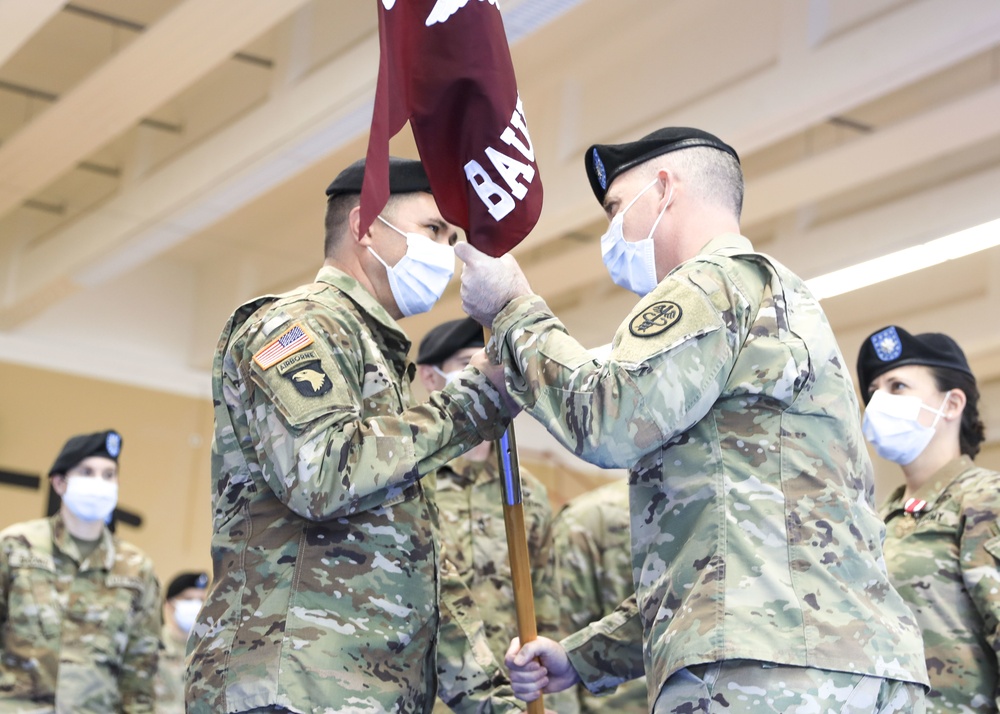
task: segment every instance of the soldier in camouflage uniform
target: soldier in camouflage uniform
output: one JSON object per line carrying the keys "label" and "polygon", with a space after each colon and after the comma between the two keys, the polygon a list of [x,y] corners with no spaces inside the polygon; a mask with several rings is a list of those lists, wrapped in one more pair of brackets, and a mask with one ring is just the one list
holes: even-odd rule
{"label": "soldier in camouflage uniform", "polygon": [[175,576],[169,583],[164,598],[164,621],[162,633],[163,650],[160,655],[155,685],[157,714],[183,714],[185,710],[184,693],[185,661],[187,640],[195,618],[204,602],[209,580],[206,572],[183,572]]}
{"label": "soldier in camouflage uniform", "polygon": [[117,502],[120,435],[113,430],[69,438],[50,470],[52,488],[61,498],[60,510],[52,517],[15,524],[0,532],[0,712],[21,712],[91,714],[154,712],[153,679],[157,669],[160,622],[159,588],[150,559],[135,547],[115,537],[105,525]]}
{"label": "soldier in camouflage uniform", "polygon": [[888,499],[881,511],[888,527],[884,547],[890,580],[909,604],[923,633],[926,661],[931,688],[927,698],[929,712],[954,713],[1000,711],[1000,698],[997,653],[1000,648],[1000,473],[975,466],[973,461],[985,436],[978,410],[979,393],[974,376],[960,347],[947,335],[932,333],[912,335],[900,327],[889,326],[872,334],[863,344],[858,357],[858,379],[867,405],[862,430],[880,456],[900,464],[906,481]]}
{"label": "soldier in camouflage uniform", "polygon": [[[435,492],[441,528],[442,550],[464,579],[480,611],[489,614],[484,625],[491,651],[501,661],[511,640],[518,634],[504,520],[501,482],[496,453],[491,442],[484,442],[437,471]],[[539,633],[555,634],[558,604],[552,589],[551,546],[552,514],[544,485],[522,468],[520,472],[527,541],[535,600],[536,621]],[[466,318],[443,323],[430,330],[420,344],[416,360],[419,379],[428,393],[440,390],[460,375],[473,355],[484,347],[483,328],[473,320]],[[440,700],[434,710],[439,714],[449,710]],[[546,700],[546,705],[552,709],[553,702]]]}
{"label": "soldier in camouflage uniform", "polygon": [[[463,303],[468,314],[491,327],[511,395],[577,455],[602,467],[629,467],[632,552],[637,594],[613,614],[558,643],[540,638],[507,656],[516,691],[526,698],[582,681],[595,693],[646,672],[650,709],[656,713],[798,711],[921,712],[926,678],[920,635],[911,613],[887,579],[881,547],[883,526],[874,508],[873,473],[861,433],[853,384],[823,311],[800,279],[738,235],[743,183],[736,151],[709,133],[689,128],[666,128],[629,144],[593,146],[586,154],[588,177],[612,224],[601,242],[605,264],[615,282],[643,296],[614,336],[610,358],[599,361],[570,336],[528,284],[510,256],[494,260],[463,244]],[[530,660],[542,654],[545,667]]]}
{"label": "soldier in camouflage uniform", "polygon": [[470,597],[451,597],[439,580],[434,511],[421,479],[475,444],[497,437],[511,418],[503,396],[478,369],[471,368],[421,406],[410,406],[409,341],[395,320],[431,308],[454,271],[455,228],[441,219],[420,162],[392,159],[389,172],[391,198],[373,226],[360,226],[359,198],[365,162],[347,167],[327,189],[326,260],[315,282],[283,295],[259,297],[238,308],[222,333],[214,365],[215,436],[212,454],[214,520],[212,585],[188,643],[187,710],[193,714],[256,711],[327,712],[430,712],[439,680],[448,702],[459,711],[515,708],[497,662],[484,642],[470,647],[466,637],[482,630]]}
{"label": "soldier in camouflage uniform", "polygon": [[[556,561],[556,581],[561,597],[561,635],[566,636],[579,630],[609,614],[634,592],[630,544],[629,488],[625,479],[618,479],[578,496],[560,510],[553,523],[553,549]],[[640,714],[647,711],[646,680],[641,677],[622,684],[612,693],[598,697],[592,694],[582,684],[576,687],[577,711],[589,714],[612,711],[622,714]]]}

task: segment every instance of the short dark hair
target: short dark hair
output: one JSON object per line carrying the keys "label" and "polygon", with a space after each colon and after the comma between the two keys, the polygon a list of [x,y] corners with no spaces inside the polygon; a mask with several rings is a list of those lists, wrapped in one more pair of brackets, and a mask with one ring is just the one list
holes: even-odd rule
{"label": "short dark hair", "polygon": [[328,201],[324,224],[325,226],[324,257],[329,258],[338,244],[342,236],[346,232],[349,214],[353,208],[360,204],[360,194],[352,193],[346,193],[333,196]]}
{"label": "short dark hair", "polygon": [[972,459],[979,453],[981,444],[985,438],[985,428],[978,411],[978,405],[980,394],[974,377],[962,371],[943,367],[929,367],[939,391],[944,392],[956,389],[960,390],[966,395],[966,405],[963,411],[960,432],[960,452]]}
{"label": "short dark hair", "polygon": [[744,194],[744,178],[739,161],[732,155],[714,148],[698,146],[674,152],[663,157],[665,163],[670,163],[681,173],[701,199],[731,211],[735,218],[740,219]]}

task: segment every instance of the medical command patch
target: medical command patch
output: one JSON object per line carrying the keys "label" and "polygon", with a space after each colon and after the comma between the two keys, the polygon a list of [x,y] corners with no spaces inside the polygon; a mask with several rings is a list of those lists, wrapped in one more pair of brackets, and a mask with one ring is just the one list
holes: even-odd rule
{"label": "medical command patch", "polygon": [[653,337],[664,332],[679,321],[682,315],[681,305],[671,301],[661,301],[650,305],[632,319],[629,324],[629,329],[632,335],[643,338]]}
{"label": "medical command patch", "polygon": [[254,361],[261,369],[266,370],[291,355],[313,343],[313,337],[303,329],[300,324],[296,323],[252,356]]}

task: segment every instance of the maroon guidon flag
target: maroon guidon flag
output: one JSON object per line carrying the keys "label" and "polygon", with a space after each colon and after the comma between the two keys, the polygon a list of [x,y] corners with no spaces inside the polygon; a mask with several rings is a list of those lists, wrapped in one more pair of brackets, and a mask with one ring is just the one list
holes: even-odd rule
{"label": "maroon guidon flag", "polygon": [[501,15],[495,0],[379,0],[380,64],[361,200],[361,224],[366,230],[374,221],[389,197],[388,174],[389,139],[409,120],[420,157],[428,176],[434,196],[444,219],[465,229],[469,242],[488,255],[501,256],[519,243],[536,224],[542,207],[542,186],[516,82]]}

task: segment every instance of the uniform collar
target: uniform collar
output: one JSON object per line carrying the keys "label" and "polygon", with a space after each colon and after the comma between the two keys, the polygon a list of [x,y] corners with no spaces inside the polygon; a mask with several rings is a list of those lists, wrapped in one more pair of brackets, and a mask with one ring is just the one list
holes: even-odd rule
{"label": "uniform collar", "polygon": [[456,480],[465,485],[472,485],[478,483],[489,482],[496,479],[499,474],[499,468],[496,462],[495,450],[491,449],[490,455],[483,461],[474,461],[462,456],[456,458],[448,466],[456,476]]}
{"label": "uniform collar", "polygon": [[699,252],[699,254],[710,254],[723,251],[734,250],[741,252],[753,252],[754,250],[751,242],[745,237],[741,235],[733,233],[725,233],[712,238]]}
{"label": "uniform collar", "polygon": [[359,306],[367,315],[373,318],[388,331],[394,333],[409,346],[409,338],[396,321],[366,288],[362,286],[357,280],[339,269],[332,266],[325,265],[320,268],[315,282],[331,285],[343,293]]}
{"label": "uniform collar", "polygon": [[903,497],[905,486],[901,486],[893,492],[887,509],[888,513],[900,511],[916,515],[929,513],[936,508],[941,499],[942,495],[955,480],[964,472],[972,467],[973,463],[968,456],[964,455],[956,459],[951,460],[935,473],[927,482],[908,497]]}
{"label": "uniform collar", "polygon": [[[80,570],[84,570],[86,564],[91,569],[97,567],[103,567],[106,571],[112,569],[115,554],[112,534],[106,526],[102,528],[100,543],[86,559],[82,560],[76,543],[67,528],[61,513],[58,512],[50,518],[53,545],[60,551],[74,560],[78,565]],[[104,564],[101,566],[95,564]]]}

